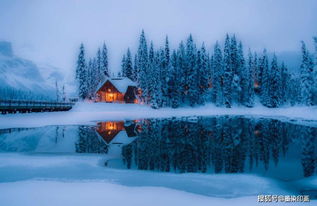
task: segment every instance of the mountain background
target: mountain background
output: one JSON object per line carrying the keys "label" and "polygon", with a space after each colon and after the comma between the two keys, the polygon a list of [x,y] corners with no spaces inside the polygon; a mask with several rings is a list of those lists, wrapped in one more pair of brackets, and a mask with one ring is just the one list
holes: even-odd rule
{"label": "mountain background", "polygon": [[65,79],[63,74],[59,72],[60,69],[51,66],[43,65],[37,65],[33,62],[29,60],[19,57],[15,55],[10,42],[2,41],[0,43],[0,87],[1,99],[13,99],[17,98],[21,99],[43,99],[56,100],[56,81],[60,91],[63,85],[69,85]]}

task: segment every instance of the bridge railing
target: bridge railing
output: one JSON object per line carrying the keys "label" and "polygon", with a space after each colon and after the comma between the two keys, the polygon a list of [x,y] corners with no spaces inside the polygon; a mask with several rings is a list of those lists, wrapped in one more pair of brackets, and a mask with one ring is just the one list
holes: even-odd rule
{"label": "bridge railing", "polygon": [[71,109],[74,104],[73,102],[59,102],[39,101],[35,101],[17,100],[0,100],[0,109],[1,111],[6,110],[21,110],[26,109],[24,110],[39,109]]}

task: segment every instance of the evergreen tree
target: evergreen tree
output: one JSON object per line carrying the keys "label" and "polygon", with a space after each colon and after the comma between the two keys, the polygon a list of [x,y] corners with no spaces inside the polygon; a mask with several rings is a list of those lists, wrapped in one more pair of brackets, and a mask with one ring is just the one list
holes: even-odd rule
{"label": "evergreen tree", "polygon": [[167,62],[165,58],[166,58],[165,53],[165,49],[161,48],[158,51],[159,57],[158,61],[159,59],[158,65],[160,69],[160,78],[161,84],[162,102],[162,106],[165,107],[169,106],[169,102],[168,97],[169,99],[168,92],[168,86],[167,81],[168,83],[168,75],[169,65],[167,65]]}
{"label": "evergreen tree", "polygon": [[154,96],[154,89],[155,85],[152,85],[158,82],[157,81],[156,79],[153,79],[153,75],[156,71],[156,64],[154,50],[153,42],[151,42],[149,52],[149,59],[148,71],[150,75],[149,74],[148,85],[148,94],[150,102],[151,103]]}
{"label": "evergreen tree", "polygon": [[149,86],[147,81],[148,77],[148,51],[147,44],[145,36],[143,29],[140,38],[138,52],[137,56],[138,56],[137,66],[139,70],[138,84],[139,88],[143,89],[142,90],[141,99],[142,102],[147,103],[148,93],[148,86]]}
{"label": "evergreen tree", "polygon": [[176,51],[173,51],[171,58],[171,72],[169,72],[170,76],[169,81],[169,92],[171,95],[171,106],[172,108],[176,108],[180,106],[181,102],[181,78],[180,73],[179,60]]}
{"label": "evergreen tree", "polygon": [[124,54],[121,61],[121,72],[123,77],[126,77],[127,73],[126,68],[127,70],[126,65],[126,57]]}
{"label": "evergreen tree", "polygon": [[206,102],[211,102],[215,103],[214,89],[213,82],[214,72],[215,74],[214,69],[214,55],[211,55],[209,59],[209,54],[208,56],[209,60],[208,69],[208,87],[206,95],[207,95],[206,100]]}
{"label": "evergreen tree", "polygon": [[217,106],[222,106],[224,102],[223,91],[224,72],[223,65],[224,67],[223,61],[223,57],[222,52],[220,48],[220,46],[217,41],[214,47],[214,52],[213,71],[214,71],[212,83],[213,83],[213,98]]}
{"label": "evergreen tree", "polygon": [[188,75],[187,84],[186,82],[188,94],[187,95],[189,102],[190,105],[193,106],[197,103],[197,95],[198,97],[197,90],[197,81],[198,83],[197,76],[197,71],[195,70],[196,60],[196,47],[193,40],[192,35],[190,35],[187,40],[186,47],[186,63],[187,61],[186,68],[186,72]]}
{"label": "evergreen tree", "polygon": [[268,58],[266,50],[264,50],[263,53],[262,57],[261,57],[259,65],[261,73],[262,73],[260,89],[260,97],[261,103],[265,106],[270,106],[270,95],[269,97],[270,91],[270,73],[268,61]]}
{"label": "evergreen tree", "polygon": [[169,92],[169,90],[170,92],[168,83],[169,81],[169,75],[171,67],[170,62],[170,52],[168,36],[166,36],[165,40],[165,44],[164,49],[160,49],[160,59],[161,75],[160,73],[161,78],[162,96],[163,99],[162,100],[163,107],[170,106],[170,103],[171,95]]}
{"label": "evergreen tree", "polygon": [[88,64],[87,71],[87,81],[88,93],[88,97],[91,98],[93,97],[94,87],[93,68],[94,70],[92,60],[90,59]]}
{"label": "evergreen tree", "polygon": [[302,42],[302,55],[301,72],[301,95],[302,101],[301,103],[308,106],[311,106],[313,102],[312,101],[312,87],[314,82],[313,79],[313,60],[309,52],[306,48],[306,46],[304,42]]}
{"label": "evergreen tree", "polygon": [[153,50],[151,51],[150,49],[150,66],[151,74],[149,78],[150,78],[150,82],[151,90],[150,88],[151,93],[151,97],[150,102],[151,107],[156,109],[162,107],[162,94],[160,76],[161,75],[160,68],[160,53],[158,52],[155,54]]}
{"label": "evergreen tree", "polygon": [[134,80],[134,76],[136,76],[132,73],[134,72],[132,63],[132,59],[130,49],[128,48],[126,56],[126,62],[125,66],[126,76],[127,77],[133,81]]}
{"label": "evergreen tree", "polygon": [[230,49],[231,45],[229,36],[227,33],[226,37],[224,49],[224,68],[223,91],[224,103],[227,108],[230,108],[232,104],[231,91],[231,84],[233,79],[233,75],[231,58],[231,54]]}
{"label": "evergreen tree", "polygon": [[291,106],[293,106],[300,103],[301,101],[301,85],[300,78],[298,78],[293,75],[293,76],[290,77],[288,91],[287,89],[288,93],[287,98],[289,99]]}
{"label": "evergreen tree", "polygon": [[99,49],[98,48],[96,60],[97,66],[96,70],[98,75],[96,77],[97,84],[99,84],[102,80],[103,82],[103,74],[104,76],[102,69],[102,61],[101,50]]}
{"label": "evergreen tree", "polygon": [[287,68],[283,62],[281,66],[281,73],[280,92],[279,90],[281,99],[280,102],[281,105],[286,104],[288,100],[288,96],[289,88],[288,89],[290,79],[290,75]]}
{"label": "evergreen tree", "polygon": [[259,86],[261,85],[260,80],[262,76],[262,73],[261,75],[258,63],[258,56],[256,52],[254,52],[252,64],[252,69],[249,71],[252,73],[253,85],[254,89],[256,93],[259,93]]}
{"label": "evergreen tree", "polygon": [[[240,76],[240,74],[241,70],[240,69],[239,71],[240,67],[239,63],[240,64],[238,54],[239,51],[238,51],[237,41],[235,35],[233,35],[230,39],[229,55],[230,57],[231,70],[233,74],[233,75],[237,75]],[[244,53],[243,52],[243,51],[240,51],[240,53]],[[241,43],[241,47],[240,50],[242,48],[242,44]],[[242,54],[242,58],[243,58],[243,54]]]}
{"label": "evergreen tree", "polygon": [[232,103],[238,104],[239,105],[242,101],[243,96],[242,93],[246,91],[242,91],[242,86],[241,86],[243,78],[249,78],[247,77],[243,77],[243,73],[245,70],[245,62],[243,52],[242,43],[240,42],[238,47],[237,49],[236,43],[235,36],[233,36],[231,41],[233,45],[231,45],[231,53],[235,53],[236,54],[231,54],[231,58],[233,70],[234,72],[232,84]]}
{"label": "evergreen tree", "polygon": [[78,92],[79,96],[81,99],[85,99],[87,96],[88,91],[87,82],[87,68],[85,58],[85,51],[83,43],[82,45],[81,43],[80,50],[77,61],[76,74],[76,78],[78,82]]}
{"label": "evergreen tree", "polygon": [[200,105],[204,104],[206,100],[206,92],[208,88],[208,84],[209,76],[208,78],[209,72],[208,74],[209,66],[208,64],[209,60],[208,55],[206,52],[205,46],[204,43],[203,44],[200,51],[200,55],[197,55],[197,62],[196,67],[197,65],[198,79],[197,77],[198,81],[198,94],[197,99],[198,97],[197,103]]}
{"label": "evergreen tree", "polygon": [[269,100],[270,104],[267,106],[275,108],[279,106],[280,104],[281,98],[280,94],[281,96],[280,90],[281,92],[281,72],[280,68],[277,63],[277,58],[275,54],[274,53],[273,59],[271,64],[270,77],[271,75],[269,87],[270,85],[269,94]]}
{"label": "evergreen tree", "polygon": [[102,48],[101,63],[101,70],[102,70],[101,72],[104,76],[109,77],[110,75],[110,74],[108,66],[108,56],[107,52],[108,54],[107,48],[105,43],[104,43]]}
{"label": "evergreen tree", "polygon": [[242,90],[242,104],[248,107],[252,107],[254,104],[254,78],[252,74],[252,70],[254,65],[254,59],[250,50],[249,49],[248,60],[248,65],[243,67],[242,78],[241,84]]}
{"label": "evergreen tree", "polygon": [[315,49],[315,60],[314,64],[315,66],[314,65],[313,78],[314,83],[313,86],[313,105],[317,105],[317,37],[312,38],[314,39]]}
{"label": "evergreen tree", "polygon": [[180,99],[181,103],[185,103],[185,97],[187,93],[187,79],[186,64],[186,56],[185,47],[183,41],[180,42],[178,50],[177,52],[178,60],[178,66],[179,76],[178,74],[180,89]]}
{"label": "evergreen tree", "polygon": [[98,71],[98,66],[96,58],[93,58],[92,61],[91,79],[91,84],[90,82],[92,89],[92,90],[96,90],[99,84],[98,80],[97,82],[99,74]]}
{"label": "evergreen tree", "polygon": [[138,60],[137,53],[134,58],[133,72],[132,79],[133,81],[138,82],[139,80],[139,71],[138,64]]}

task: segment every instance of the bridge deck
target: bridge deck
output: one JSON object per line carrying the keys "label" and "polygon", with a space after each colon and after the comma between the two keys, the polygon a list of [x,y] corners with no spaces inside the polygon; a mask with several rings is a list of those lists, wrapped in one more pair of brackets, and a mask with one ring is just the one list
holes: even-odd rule
{"label": "bridge deck", "polygon": [[19,112],[23,113],[28,112],[40,112],[59,111],[67,111],[71,109],[73,107],[74,103],[66,102],[54,102],[34,101],[30,101],[10,100],[0,100],[0,111],[2,114],[9,113],[14,113]]}

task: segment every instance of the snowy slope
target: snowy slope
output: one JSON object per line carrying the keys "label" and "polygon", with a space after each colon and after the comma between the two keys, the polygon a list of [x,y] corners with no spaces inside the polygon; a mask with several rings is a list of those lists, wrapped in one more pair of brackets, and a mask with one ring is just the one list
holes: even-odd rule
{"label": "snowy slope", "polygon": [[49,83],[48,79],[56,79],[59,81],[64,77],[53,69],[47,71],[45,77],[40,71],[45,69],[41,69],[35,64],[31,61],[15,56],[12,51],[11,43],[7,42],[0,42],[0,89],[10,89],[17,90],[25,92],[30,92],[34,95],[46,96],[53,97],[55,94],[55,89],[51,82]]}

